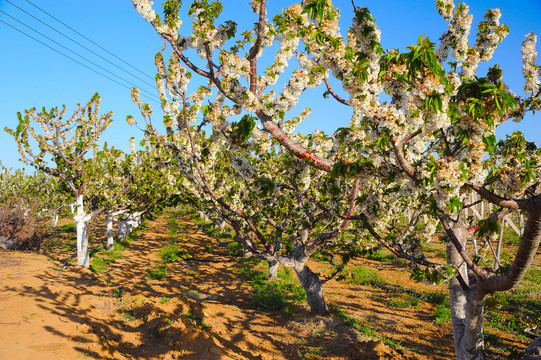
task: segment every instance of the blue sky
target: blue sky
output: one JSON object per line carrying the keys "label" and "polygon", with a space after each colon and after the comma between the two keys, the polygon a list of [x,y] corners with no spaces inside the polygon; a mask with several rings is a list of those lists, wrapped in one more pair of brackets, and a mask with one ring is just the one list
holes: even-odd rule
{"label": "blue sky", "polygon": [[[5,167],[22,168],[13,138],[3,131],[4,125],[13,128],[17,125],[16,112],[32,107],[51,107],[66,104],[69,114],[77,103],[85,104],[96,91],[102,96],[101,112],[114,111],[113,123],[102,138],[112,145],[127,150],[129,137],[142,138],[137,128],[127,126],[125,119],[128,114],[138,115],[138,110],[131,100],[129,90],[87,69],[0,22],[0,39],[2,46],[0,65],[2,77],[0,84],[0,102],[2,109],[0,113],[0,159]],[[140,78],[140,80],[99,58],[19,10],[5,0],[0,1],[0,20],[5,21],[91,67],[95,67],[56,44],[51,43],[6,15],[9,14],[111,72],[153,93],[154,89],[141,80],[152,82],[155,72],[153,61],[155,52],[159,51],[164,43],[150,26],[137,14],[129,0],[95,0],[91,1],[73,0],[34,0],[30,1],[136,68],[129,67],[58,23],[24,0],[8,0],[13,4],[30,13]],[[541,34],[541,0],[521,1],[477,0],[468,2],[474,18],[472,34],[487,8],[500,7],[503,15],[501,21],[507,23],[511,31],[488,65],[480,67],[479,76],[491,65],[498,63],[504,71],[504,79],[518,95],[522,95],[522,85],[520,44],[525,34],[532,31]],[[382,44],[384,48],[403,48],[414,43],[421,34],[427,34],[435,43],[448,26],[437,13],[433,1],[417,0],[405,1],[355,0],[356,6],[366,6],[372,11],[382,32]],[[314,112],[298,130],[310,131],[316,128],[329,132],[348,123],[350,113],[347,108],[321,97],[322,89],[312,90],[301,102],[300,106],[310,106]],[[223,19],[231,19],[239,23],[239,28],[248,29],[256,19],[249,9],[249,1],[225,0]],[[541,145],[541,114],[536,114],[535,118],[529,117],[519,124],[511,123],[498,130],[499,137],[516,129],[525,132],[528,139]],[[334,5],[342,9],[341,28],[345,32],[350,23],[351,13],[351,0],[335,0]],[[273,15],[292,2],[283,0],[272,0],[269,12]],[[183,34],[189,31],[190,24],[185,20]],[[104,70],[95,68],[110,77],[115,78]],[[153,120],[159,122],[159,110]],[[537,49],[541,52],[541,37]],[[186,7],[191,1],[185,1]],[[154,108],[159,107],[151,102]]]}

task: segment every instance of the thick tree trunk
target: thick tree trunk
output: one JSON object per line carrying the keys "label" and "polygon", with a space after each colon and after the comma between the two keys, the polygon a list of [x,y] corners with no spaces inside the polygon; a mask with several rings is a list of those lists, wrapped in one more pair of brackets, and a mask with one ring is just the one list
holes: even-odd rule
{"label": "thick tree trunk", "polygon": [[[462,360],[485,359],[484,351],[483,322],[484,301],[486,294],[479,289],[474,289],[466,294],[456,277],[449,282],[449,288],[451,316],[456,354],[457,359]],[[468,287],[469,285],[468,273],[466,265],[453,244],[447,245],[447,263],[456,266],[460,275]],[[459,221],[453,225],[453,230],[460,243],[465,247],[467,239],[467,231],[462,221]]]}
{"label": "thick tree trunk", "polygon": [[276,259],[272,260],[267,260],[268,266],[268,274],[267,279],[270,280],[276,280],[277,278],[277,273],[279,265],[279,264],[278,260],[274,260]]}
{"label": "thick tree trunk", "polygon": [[294,269],[300,282],[306,293],[308,303],[313,315],[328,315],[328,310],[322,292],[322,284],[319,278],[319,275],[315,273],[303,262],[296,261],[295,264]]}
{"label": "thick tree trunk", "polygon": [[89,268],[88,238],[87,233],[87,222],[91,219],[90,215],[86,214],[84,210],[83,203],[83,196],[78,194],[76,202],[76,215],[73,217],[76,223],[77,245],[77,265]]}
{"label": "thick tree trunk", "polygon": [[541,336],[535,340],[531,343],[529,345],[525,350],[524,353],[524,360],[541,360]]}
{"label": "thick tree trunk", "polygon": [[109,251],[114,249],[114,240],[113,225],[113,221],[114,217],[113,214],[110,214],[106,215],[106,224],[107,244],[107,250]]}

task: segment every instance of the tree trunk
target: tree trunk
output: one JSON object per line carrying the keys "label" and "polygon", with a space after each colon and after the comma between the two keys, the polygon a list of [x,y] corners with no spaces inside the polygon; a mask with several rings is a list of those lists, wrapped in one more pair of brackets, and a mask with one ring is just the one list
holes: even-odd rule
{"label": "tree trunk", "polygon": [[268,266],[268,274],[267,279],[270,280],[276,280],[277,278],[277,273],[279,265],[279,264],[278,260],[267,260]]}
{"label": "tree trunk", "polygon": [[322,292],[322,285],[318,274],[314,273],[304,262],[295,261],[294,269],[300,282],[306,293],[308,303],[313,315],[328,315],[328,310]]}
{"label": "tree trunk", "polygon": [[[484,348],[483,328],[484,300],[487,294],[477,288],[467,292],[464,291],[457,278],[453,278],[449,283],[449,288],[451,316],[456,354],[456,358],[460,360],[476,360],[485,359]],[[454,245],[451,244],[447,246],[447,263],[456,266],[460,275],[468,287],[469,285],[467,267]],[[467,239],[467,230],[462,221],[460,220],[453,225],[453,230],[462,245],[465,246]]]}
{"label": "tree trunk", "polygon": [[114,243],[113,222],[113,218],[114,218],[113,214],[110,214],[106,215],[106,222],[107,246],[107,250],[109,251],[114,249]]}
{"label": "tree trunk", "polygon": [[51,229],[55,229],[57,225],[58,221],[58,214],[56,212],[52,212],[51,217],[52,222],[51,225]]}
{"label": "tree trunk", "polygon": [[541,360],[541,336],[538,337],[538,338],[531,343],[529,345],[525,350],[524,353],[524,360]]}
{"label": "tree trunk", "polygon": [[123,220],[119,219],[118,228],[118,239],[120,240],[124,240],[126,239],[127,231],[127,225],[126,220]]}
{"label": "tree trunk", "polygon": [[74,219],[76,223],[77,245],[77,265],[82,266],[88,268],[89,266],[88,237],[87,234],[87,222],[91,219],[90,215],[86,214],[84,210],[83,203],[83,195],[77,195],[76,206],[77,207],[76,212]]}

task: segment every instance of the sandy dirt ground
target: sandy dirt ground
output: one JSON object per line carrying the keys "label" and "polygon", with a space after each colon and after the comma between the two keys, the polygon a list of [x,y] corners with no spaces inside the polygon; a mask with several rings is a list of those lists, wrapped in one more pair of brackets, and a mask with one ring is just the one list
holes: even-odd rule
{"label": "sandy dirt ground", "polygon": [[[170,239],[167,225],[168,213],[150,222],[118,259],[99,274],[70,264],[59,274],[60,266],[72,253],[59,251],[46,255],[26,252],[0,252],[0,360],[39,359],[338,359],[453,359],[452,330],[449,324],[441,326],[433,322],[435,305],[424,301],[410,308],[388,307],[389,299],[397,295],[374,286],[363,286],[330,279],[324,286],[326,301],[359,321],[369,324],[380,336],[401,344],[401,348],[387,346],[380,339],[364,337],[335,315],[324,317],[311,317],[306,304],[299,304],[288,314],[282,311],[263,312],[256,309],[250,300],[250,286],[235,275],[240,265],[234,259],[203,251],[206,246],[217,246],[216,241],[199,232],[189,217],[183,218],[179,232],[183,247],[195,261],[179,261],[168,265],[167,277],[161,280],[151,279],[146,276],[161,261],[157,253]],[[355,262],[378,269],[387,284],[401,286],[417,291],[445,291],[444,287],[435,288],[412,282],[406,269],[396,264],[365,260]],[[509,346],[524,348],[524,342],[502,333],[500,340]],[[322,274],[329,269],[314,261],[311,266]]]}

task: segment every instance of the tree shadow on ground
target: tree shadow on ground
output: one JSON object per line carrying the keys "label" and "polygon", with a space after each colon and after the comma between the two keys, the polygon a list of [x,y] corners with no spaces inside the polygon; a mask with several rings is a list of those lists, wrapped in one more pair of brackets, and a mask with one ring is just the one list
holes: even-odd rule
{"label": "tree shadow on ground", "polygon": [[[150,279],[147,275],[161,261],[157,254],[160,248],[172,240],[168,234],[166,216],[161,216],[131,243],[122,256],[101,273],[96,274],[86,269],[68,266],[57,279],[59,263],[34,276],[41,281],[35,286],[0,286],[3,295],[22,296],[32,299],[43,312],[50,315],[46,323],[34,326],[61,338],[68,338],[75,349],[88,356],[100,359],[161,359],[166,355],[173,359],[252,359],[265,358],[288,359],[412,359],[416,356],[391,349],[378,340],[365,338],[337,317],[311,317],[305,305],[298,306],[288,315],[281,311],[263,312],[256,309],[249,299],[250,287],[235,275],[242,264],[220,254],[203,251],[208,246],[217,246],[216,241],[196,231],[193,224],[187,223],[181,228],[183,243],[192,260],[181,260],[167,265],[166,279]],[[382,304],[356,306],[358,293],[368,290],[354,287],[336,301],[332,301],[353,316],[359,313],[376,313],[389,310]]]}

